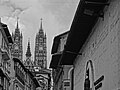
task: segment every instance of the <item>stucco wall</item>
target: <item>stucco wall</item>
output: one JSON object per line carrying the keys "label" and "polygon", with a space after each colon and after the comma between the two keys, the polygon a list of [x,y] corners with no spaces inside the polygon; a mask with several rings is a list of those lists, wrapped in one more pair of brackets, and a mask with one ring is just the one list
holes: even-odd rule
{"label": "stucco wall", "polygon": [[118,90],[119,87],[120,89],[120,0],[111,0],[110,5],[105,7],[104,14],[104,19],[100,18],[93,29],[93,31],[84,45],[81,51],[79,52],[82,52],[82,56],[77,56],[77,57],[74,63],[74,90],[84,90],[84,83],[85,71],[86,63],[88,60],[92,60],[94,68],[94,79],[97,80],[100,76],[104,75],[104,80],[102,81],[103,83],[101,90]]}
{"label": "stucco wall", "polygon": [[[70,74],[73,66],[71,65],[64,65],[63,72],[64,72],[63,77],[63,81],[67,79],[71,80],[71,76],[70,75],[72,74]],[[62,87],[66,90],[71,90],[71,84],[70,87]]]}

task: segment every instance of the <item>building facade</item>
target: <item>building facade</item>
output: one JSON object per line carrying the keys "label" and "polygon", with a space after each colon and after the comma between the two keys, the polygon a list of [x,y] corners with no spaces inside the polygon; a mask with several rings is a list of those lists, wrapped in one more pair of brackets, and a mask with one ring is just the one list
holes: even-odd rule
{"label": "building facade", "polygon": [[27,69],[25,67],[22,62],[18,59],[17,58],[13,58],[12,62],[11,63],[11,80],[10,84],[11,82],[10,86],[10,90],[36,90],[37,87],[39,87],[39,83],[38,82],[34,77],[32,73]]}
{"label": "building facade", "polygon": [[36,89],[39,90],[50,90],[51,88],[51,70],[47,69],[43,69],[39,70],[40,69],[34,71],[36,72],[33,72],[34,76],[38,81],[40,85],[40,87]]}
{"label": "building facade", "polygon": [[33,73],[36,68],[37,70],[40,69],[47,69],[47,54],[46,39],[46,35],[43,30],[42,25],[42,20],[41,18],[41,23],[39,31],[36,36],[35,43],[35,50],[34,57],[34,61],[31,59],[32,55],[30,49],[30,42],[29,40],[28,45],[26,53],[26,60],[24,61],[24,65],[31,70],[32,70]]}
{"label": "building facade", "polygon": [[120,8],[120,1],[118,0],[80,0],[77,10],[70,29],[70,32],[67,39],[65,48],[61,58],[60,64],[63,65],[73,65],[73,89],[76,90],[119,90],[120,88],[120,78],[119,76],[120,72],[119,67],[120,69],[120,62],[119,58],[120,58],[119,52],[120,40],[120,28],[120,9],[117,8]]}
{"label": "building facade", "polygon": [[42,21],[41,19],[41,23],[39,31],[36,36],[35,43],[35,47],[34,60],[34,66],[37,68],[41,68],[39,69],[43,68],[47,68],[47,53],[46,40],[46,35],[43,30],[42,25]]}
{"label": "building facade", "polygon": [[21,60],[23,63],[23,47],[22,43],[23,39],[22,33],[20,33],[19,24],[18,25],[18,20],[17,18],[17,23],[16,28],[14,33],[12,33],[12,36],[14,44],[13,43],[12,50],[12,57],[17,58]]}
{"label": "building facade", "polygon": [[[120,9],[116,9],[116,8],[120,8],[120,1],[118,0],[107,0],[109,1],[105,0],[107,2],[101,2],[107,4],[109,3],[109,5],[103,7],[105,8],[102,10],[104,14],[103,18],[98,17],[98,20],[93,27],[91,32],[88,38],[88,42],[87,40],[84,48],[83,46],[80,51],[83,55],[79,56],[78,55],[74,63],[75,68],[74,69],[74,90],[85,89],[89,88],[94,89],[98,89],[105,90],[109,89],[110,90],[116,90],[120,89],[120,80],[119,75],[120,71],[119,70],[120,66],[119,65],[120,63],[119,58],[120,60],[119,49],[120,40],[119,36],[120,28],[119,30],[120,24]],[[89,81],[89,82],[87,85],[86,82]],[[97,0],[95,1],[98,2]],[[86,86],[87,88],[84,87]]]}
{"label": "building facade", "polygon": [[0,22],[0,90],[9,90],[10,82],[10,68],[11,62],[10,64],[11,58],[11,53],[10,48],[13,43],[12,38],[8,29],[7,25]]}
{"label": "building facade", "polygon": [[46,39],[46,35],[43,30],[42,25],[42,20],[41,18],[41,23],[39,31],[36,36],[35,43],[35,51],[34,62],[31,58],[32,54],[31,55],[30,46],[30,41],[28,41],[28,44],[26,54],[26,60],[24,62],[24,66],[30,71],[31,71],[34,76],[34,79],[35,77],[38,81],[40,85],[40,87],[36,89],[39,90],[50,90],[51,87],[49,87],[51,84],[51,70],[47,69],[47,54]]}
{"label": "building facade", "polygon": [[51,51],[52,55],[52,59],[50,64],[50,68],[52,68],[53,85],[53,90],[71,90],[72,87],[73,89],[73,83],[71,83],[73,79],[72,80],[73,76],[72,72],[73,68],[73,65],[64,65],[60,64],[61,57],[63,53],[63,51],[65,47],[67,39],[69,32],[65,32],[65,33],[59,35],[54,38],[54,40],[52,48],[52,53]]}
{"label": "building facade", "polygon": [[[23,62],[22,57],[23,52],[22,47],[22,32],[21,34],[18,25],[18,21],[17,19],[17,24],[14,35],[13,33],[11,38],[11,36],[7,27],[7,25],[0,22],[0,73],[0,90],[37,90],[50,90],[49,86],[51,83],[51,71],[47,69],[47,62],[46,58],[47,58],[46,54],[47,52],[45,48],[46,48],[46,35],[43,36],[45,37],[41,40],[44,40],[44,42],[40,41],[43,43],[38,45],[43,45],[43,51],[38,51],[44,54],[38,54],[40,55],[44,57],[42,58],[46,60],[40,60],[42,61],[42,65],[44,61],[44,65],[43,66],[39,66],[38,64],[37,67],[41,67],[40,68],[34,68],[36,65],[32,60],[31,59],[32,53],[31,55],[30,46],[30,41],[28,41],[28,45],[26,55],[26,60],[27,61]],[[42,21],[41,23],[41,28],[42,26]],[[42,68],[42,70],[39,69]],[[37,70],[39,71],[34,71]],[[36,76],[39,75],[41,76]]]}

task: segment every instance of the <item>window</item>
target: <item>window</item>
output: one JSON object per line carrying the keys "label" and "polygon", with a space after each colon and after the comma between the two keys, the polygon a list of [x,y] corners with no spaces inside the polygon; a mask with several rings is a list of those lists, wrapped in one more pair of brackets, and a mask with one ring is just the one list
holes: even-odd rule
{"label": "window", "polygon": [[17,44],[16,43],[14,47],[16,51],[18,49],[19,49]]}
{"label": "window", "polygon": [[68,79],[69,80],[64,80],[63,85],[65,87],[69,87],[70,85],[70,80]]}
{"label": "window", "polygon": [[4,77],[4,89],[6,90],[6,79]]}
{"label": "window", "polygon": [[17,86],[16,84],[15,90],[19,90],[18,84]]}
{"label": "window", "polygon": [[15,41],[19,41],[17,40],[20,38],[16,37]]}
{"label": "window", "polygon": [[4,39],[2,37],[2,43],[1,47],[3,48],[4,44]]}

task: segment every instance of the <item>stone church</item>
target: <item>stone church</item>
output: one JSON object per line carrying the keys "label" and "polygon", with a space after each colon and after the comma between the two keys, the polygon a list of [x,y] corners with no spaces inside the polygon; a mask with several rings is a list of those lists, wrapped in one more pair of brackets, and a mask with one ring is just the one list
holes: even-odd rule
{"label": "stone church", "polygon": [[12,47],[12,57],[20,59],[23,64],[24,64],[26,68],[33,72],[35,69],[47,69],[47,54],[46,39],[46,35],[43,30],[42,25],[42,18],[41,21],[40,28],[37,34],[36,33],[35,44],[34,59],[33,61],[32,58],[32,54],[30,48],[30,40],[28,40],[28,44],[27,49],[25,56],[26,57],[24,61],[23,58],[23,47],[22,43],[23,39],[22,33],[20,33],[19,25],[18,20],[17,18],[17,23],[16,28],[14,33],[12,33],[12,36],[14,43]]}
{"label": "stone church", "polygon": [[23,47],[22,43],[23,39],[22,33],[20,33],[19,24],[18,25],[18,20],[17,18],[17,23],[16,28],[14,33],[12,33],[12,36],[14,43],[12,46],[12,57],[17,58],[21,61],[24,65],[34,76],[34,78],[35,78],[39,81],[40,87],[36,90],[50,90],[51,82],[51,72],[48,68],[47,70],[47,54],[46,39],[46,35],[43,30],[42,25],[42,20],[41,18],[41,22],[39,30],[37,34],[36,33],[35,44],[34,56],[34,60],[32,59],[32,55],[30,45],[30,40],[29,38],[27,48],[25,56],[26,57],[24,61],[23,58]]}
{"label": "stone church", "polygon": [[35,41],[35,45],[34,58],[34,62],[31,58],[32,54],[31,55],[30,46],[30,41],[28,41],[28,45],[26,53],[26,61],[25,59],[24,64],[26,67],[27,68],[31,71],[34,72],[33,70],[38,69],[44,69],[42,68],[46,69],[47,67],[47,55],[46,40],[46,35],[43,30],[42,25],[42,21],[41,19],[41,23],[39,31],[36,35]]}

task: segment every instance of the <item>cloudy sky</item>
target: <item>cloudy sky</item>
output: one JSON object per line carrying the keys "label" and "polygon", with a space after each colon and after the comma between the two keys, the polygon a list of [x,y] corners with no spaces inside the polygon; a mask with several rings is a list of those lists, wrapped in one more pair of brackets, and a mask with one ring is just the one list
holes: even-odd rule
{"label": "cloudy sky", "polygon": [[[48,67],[51,59],[51,54],[50,54],[54,36],[55,36],[69,30],[75,13],[77,7],[80,0],[0,0],[0,17],[2,18],[2,22],[6,23],[8,25],[10,32],[10,33],[14,32],[16,25],[16,18],[19,17],[19,22],[20,32],[24,33],[23,34],[23,43],[24,55],[26,51],[28,38],[30,38],[31,46],[31,50],[33,58],[34,56],[34,52],[35,38],[36,34],[39,30],[40,26],[40,20],[42,17],[43,21],[43,29],[45,33],[46,31],[47,37],[47,49],[48,53],[47,57],[48,61]],[[25,55],[24,58],[25,60]]]}

